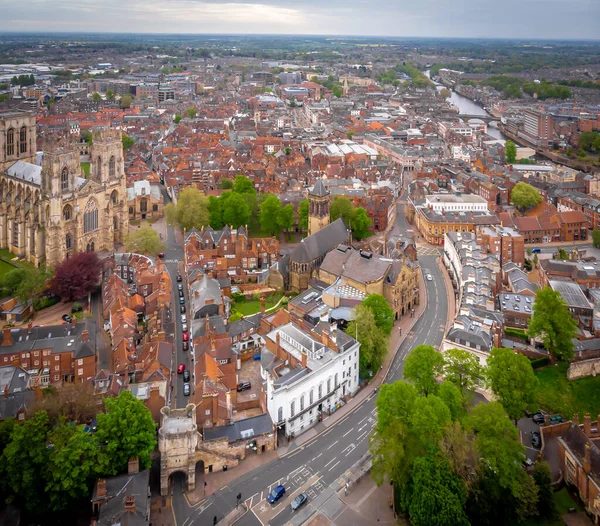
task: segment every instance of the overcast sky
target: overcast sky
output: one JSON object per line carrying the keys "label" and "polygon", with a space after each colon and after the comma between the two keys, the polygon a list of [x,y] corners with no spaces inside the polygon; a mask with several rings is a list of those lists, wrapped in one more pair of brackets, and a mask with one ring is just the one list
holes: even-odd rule
{"label": "overcast sky", "polygon": [[4,0],[0,20],[0,31],[34,31],[172,33],[249,33],[418,36],[449,37],[486,37],[572,39],[600,39],[600,0],[237,0],[233,1],[219,0]]}

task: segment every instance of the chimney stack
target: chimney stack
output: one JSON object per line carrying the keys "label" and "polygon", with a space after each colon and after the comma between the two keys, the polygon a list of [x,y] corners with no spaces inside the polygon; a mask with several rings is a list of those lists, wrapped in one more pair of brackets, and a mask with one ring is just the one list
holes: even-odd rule
{"label": "chimney stack", "polygon": [[97,480],[97,484],[96,491],[97,496],[102,498],[106,496],[106,480],[103,478]]}
{"label": "chimney stack", "polygon": [[32,330],[33,326],[33,322],[31,319],[28,323],[28,334],[30,334]]}
{"label": "chimney stack", "polygon": [[578,413],[574,413],[572,418],[572,422],[577,426],[579,426],[579,417]]}
{"label": "chimney stack", "polygon": [[139,459],[138,457],[134,457],[129,459],[128,464],[128,474],[134,474],[139,473]]}
{"label": "chimney stack", "polygon": [[81,336],[83,342],[87,342],[89,338],[89,333],[87,329],[86,329],[82,331]]}
{"label": "chimney stack", "polygon": [[591,434],[591,422],[590,415],[589,413],[585,413],[584,418],[584,433],[588,438]]}
{"label": "chimney stack", "polygon": [[125,512],[131,513],[135,513],[136,512],[136,508],[135,497],[133,496],[126,496],[125,499]]}
{"label": "chimney stack", "polygon": [[6,327],[5,329],[4,327],[3,335],[2,346],[6,346],[13,345],[13,341],[12,336],[11,329],[10,327]]}
{"label": "chimney stack", "polygon": [[261,313],[265,314],[265,298],[263,297],[260,298],[260,303]]}
{"label": "chimney stack", "polygon": [[584,449],[584,463],[583,461],[585,473],[589,473],[591,470],[591,448],[590,443],[588,440],[585,444]]}

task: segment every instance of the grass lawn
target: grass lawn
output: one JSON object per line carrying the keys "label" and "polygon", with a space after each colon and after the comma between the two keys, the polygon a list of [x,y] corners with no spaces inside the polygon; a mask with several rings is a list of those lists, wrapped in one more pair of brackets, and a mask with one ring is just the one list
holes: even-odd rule
{"label": "grass lawn", "polygon": [[90,162],[81,162],[80,164],[83,172],[86,179],[89,178],[90,168]]}
{"label": "grass lawn", "polygon": [[[232,306],[232,310],[234,309],[238,312],[244,316],[248,316],[260,312],[261,307],[260,300],[248,300],[240,303],[235,302]],[[274,306],[280,300],[283,295],[283,292],[278,292],[266,297],[265,300],[265,308],[268,309]]]}
{"label": "grass lawn", "polygon": [[33,265],[25,261],[21,261],[17,260],[15,254],[11,253],[6,249],[0,249],[0,262],[13,267],[9,268],[5,268],[3,264],[0,268],[0,275],[8,271],[13,269],[14,267],[21,268],[33,267]]}
{"label": "grass lawn", "polygon": [[560,491],[554,492],[553,497],[556,509],[559,516],[553,520],[542,520],[538,518],[533,518],[522,523],[520,523],[520,526],[564,526],[565,522],[560,517],[563,515],[568,513],[569,508],[575,508],[579,511],[582,511],[582,507],[572,498],[567,489],[564,486]]}
{"label": "grass lawn", "polygon": [[16,267],[6,262],[7,261],[0,260],[0,278],[4,276],[4,275],[12,270],[13,270],[18,267]]}
{"label": "grass lawn", "polygon": [[540,389],[538,397],[540,408],[560,414],[569,420],[576,411],[582,417],[587,411],[592,415],[597,415],[600,411],[600,377],[588,377],[571,381],[567,381],[566,374],[569,364],[561,363],[556,366],[548,366],[535,372],[540,382]]}

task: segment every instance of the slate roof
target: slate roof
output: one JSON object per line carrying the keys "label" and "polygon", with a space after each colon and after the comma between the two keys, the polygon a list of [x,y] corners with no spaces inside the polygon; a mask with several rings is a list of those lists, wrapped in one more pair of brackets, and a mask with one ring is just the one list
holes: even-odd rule
{"label": "slate roof", "polygon": [[39,186],[41,185],[41,176],[42,168],[40,166],[22,161],[17,161],[7,169],[8,176]]}
{"label": "slate roof", "polygon": [[[115,526],[119,525],[136,526],[147,526],[150,512],[149,506],[150,502],[148,495],[150,470],[144,470],[134,474],[127,474],[106,478],[106,497],[97,496],[97,485],[92,497],[92,501],[101,503],[98,519],[97,526]],[[125,499],[130,496],[135,497],[135,512],[125,511]]]}
{"label": "slate roof", "polygon": [[337,245],[346,241],[348,237],[348,233],[347,228],[342,219],[338,219],[312,235],[302,239],[301,243],[295,248],[290,257],[290,262],[305,263],[309,263],[325,254],[337,246]]}
{"label": "slate roof", "polygon": [[250,439],[255,437],[273,432],[273,423],[270,414],[266,413],[261,415],[235,422],[231,425],[208,428],[204,428],[204,440],[212,440],[227,437],[229,443],[244,439]]}
{"label": "slate roof", "polygon": [[318,178],[313,188],[310,193],[310,195],[319,197],[323,197],[329,195],[329,191],[328,190],[323,182],[322,178]]}

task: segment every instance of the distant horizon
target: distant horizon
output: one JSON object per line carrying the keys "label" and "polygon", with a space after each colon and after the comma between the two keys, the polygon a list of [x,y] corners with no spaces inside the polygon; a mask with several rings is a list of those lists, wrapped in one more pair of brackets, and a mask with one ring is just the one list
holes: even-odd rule
{"label": "distant horizon", "polygon": [[10,3],[3,8],[0,31],[8,33],[108,34],[167,35],[263,35],[354,37],[379,38],[435,38],[582,41],[595,41],[600,39],[597,23],[600,18],[600,2],[596,0],[506,0],[500,3],[495,0],[422,0],[418,2],[351,0],[329,0],[323,3],[312,0],[297,0],[293,4],[282,0],[143,0],[102,0],[21,0]]}

